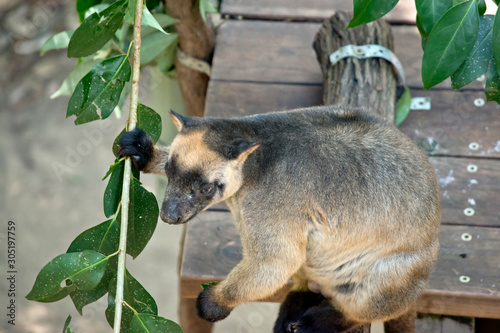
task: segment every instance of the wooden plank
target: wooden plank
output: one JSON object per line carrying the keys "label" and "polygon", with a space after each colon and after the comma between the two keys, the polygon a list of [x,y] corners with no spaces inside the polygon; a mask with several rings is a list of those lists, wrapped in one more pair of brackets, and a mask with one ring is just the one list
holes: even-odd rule
{"label": "wooden plank", "polygon": [[[212,80],[221,80],[253,82],[309,84],[322,85],[322,75],[312,47],[312,41],[321,24],[313,23],[250,21],[240,21],[228,20],[219,29],[213,63]],[[422,87],[421,76],[421,64],[423,52],[420,46],[420,36],[415,26],[393,26],[393,32],[395,44],[395,53],[400,60],[405,71],[407,84],[412,87]],[[475,82],[467,87],[472,88],[481,88],[485,83]],[[442,88],[451,88],[448,80],[436,86]]]}
{"label": "wooden plank", "polygon": [[[220,14],[236,17],[281,20],[295,20],[318,21],[329,17],[339,10],[349,11],[353,11],[352,1],[338,0],[275,0],[271,1],[265,0],[223,0]],[[416,11],[413,0],[400,0],[397,5],[385,18],[393,23],[415,24]]]}
{"label": "wooden plank", "polygon": [[[445,224],[454,224],[497,227],[500,227],[500,180],[500,161],[489,159],[449,158],[440,158],[432,157],[431,161],[435,168],[440,185],[442,216],[442,222]],[[478,169],[474,172],[468,171]],[[470,166],[475,166],[472,170]]]}
{"label": "wooden plank", "polygon": [[[492,101],[480,106],[474,104],[478,102],[484,103],[484,91],[464,91],[460,92],[437,90],[422,91],[418,90],[412,90],[412,97],[430,97],[432,106],[430,111],[413,111],[399,128],[431,155],[439,155],[489,157],[500,158],[500,116],[499,118],[500,106]],[[471,149],[470,143],[478,143],[477,149]]]}
{"label": "wooden plank", "polygon": [[322,86],[316,86],[291,85],[258,83],[249,83],[218,81],[211,80],[208,87],[207,100],[205,111],[206,116],[224,117],[228,118],[275,111],[282,111],[297,108],[321,104],[322,96]]}
{"label": "wooden plank", "polygon": [[[428,290],[418,305],[418,312],[477,317],[500,318],[500,281],[498,273],[500,269],[500,258],[498,254],[498,245],[500,241],[500,230],[496,228],[457,226],[442,226],[440,236],[441,249],[438,260],[437,267],[431,276]],[[469,277],[470,281],[465,283],[461,278]]]}
{"label": "wooden plank", "polygon": [[474,333],[475,323],[474,318],[464,317],[454,317],[440,316],[424,314],[419,314],[419,315],[416,321],[416,331],[419,332],[442,333]]}
{"label": "wooden plank", "polygon": [[[449,156],[487,157],[500,158],[500,116],[500,106],[493,102],[488,102],[483,106],[479,107],[474,104],[477,99],[484,99],[484,92],[476,91],[469,91],[457,92],[445,90],[432,90],[426,91],[412,90],[412,96],[430,97],[432,108],[427,111],[413,111],[399,128],[430,155]],[[322,86],[266,84],[216,81],[211,80],[209,87],[206,109],[206,116],[232,117],[312,106],[321,104],[322,96]],[[474,150],[469,148],[470,144],[475,142],[479,144],[478,149]]]}
{"label": "wooden plank", "polygon": [[320,25],[316,23],[296,23],[252,21],[237,21],[229,20],[220,26],[216,42],[211,80],[222,80],[264,82],[304,83],[322,85],[321,72],[312,45],[314,36]]}
{"label": "wooden plank", "polygon": [[[500,280],[498,274],[500,270],[500,258],[498,254],[498,245],[500,241],[500,229],[494,228],[442,225],[440,233],[441,249],[436,269],[431,275],[429,287],[418,304],[418,312],[477,317],[500,318]],[[230,213],[212,212],[205,212],[188,224],[181,267],[181,296],[187,298],[195,298],[201,290],[200,284],[213,281],[221,281],[241,259],[241,247],[238,234],[232,223]],[[279,301],[285,295],[285,288],[272,301]],[[471,280],[466,283],[461,282],[460,276],[468,276]],[[468,242],[461,238],[465,233],[472,236]]]}
{"label": "wooden plank", "polygon": [[226,212],[212,212],[208,211],[200,214],[187,224],[183,247],[182,251],[180,273],[180,292],[182,298],[194,298],[202,291],[201,283],[223,280],[230,271],[242,258],[241,246],[238,234],[232,222],[230,213]]}

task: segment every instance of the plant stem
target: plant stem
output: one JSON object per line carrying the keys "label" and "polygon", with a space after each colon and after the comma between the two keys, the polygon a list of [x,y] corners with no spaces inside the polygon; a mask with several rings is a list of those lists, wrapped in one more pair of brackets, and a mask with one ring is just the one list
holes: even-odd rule
{"label": "plant stem", "polygon": [[[122,207],[120,237],[118,259],[117,284],[115,304],[114,333],[120,333],[122,311],[124,300],[123,296],[124,288],[124,283],[126,260],[126,250],[127,238],[128,220],[129,200],[131,176],[131,162],[130,158],[125,158],[123,186],[121,203]],[[143,4],[143,0],[136,0],[135,9],[135,14],[133,38],[133,55],[130,109],[127,129],[130,131],[135,128],[137,121],[137,114],[139,87],[140,65],[141,29]]]}

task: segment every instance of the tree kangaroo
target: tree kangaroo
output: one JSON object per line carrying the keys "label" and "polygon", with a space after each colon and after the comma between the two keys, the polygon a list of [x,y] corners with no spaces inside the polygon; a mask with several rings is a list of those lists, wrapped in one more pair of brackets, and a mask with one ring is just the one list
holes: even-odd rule
{"label": "tree kangaroo", "polygon": [[136,168],[144,172],[164,174],[169,180],[161,210],[161,219],[170,224],[185,223],[211,205],[226,200],[243,243],[243,259],[222,282],[202,291],[197,300],[198,315],[211,322],[226,318],[237,305],[267,298],[284,286],[292,276],[294,285],[281,307],[273,332],[347,332],[366,323],[391,320],[405,314],[413,305],[424,289],[439,252],[438,231],[440,216],[438,185],[434,171],[425,154],[395,127],[363,111],[344,107],[322,106],[282,112],[277,112],[230,119],[183,117],[171,111],[172,118],[179,132],[169,147],[154,146],[145,132],[139,129],[125,133],[119,142],[120,156],[130,156]]}

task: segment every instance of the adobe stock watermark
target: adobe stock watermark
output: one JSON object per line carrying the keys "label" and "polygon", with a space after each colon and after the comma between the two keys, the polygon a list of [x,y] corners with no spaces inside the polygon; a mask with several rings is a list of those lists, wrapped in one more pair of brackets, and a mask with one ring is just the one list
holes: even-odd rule
{"label": "adobe stock watermark", "polygon": [[76,146],[73,147],[69,145],[65,146],[66,154],[64,162],[54,161],[51,164],[53,170],[58,180],[61,182],[63,181],[63,176],[79,166],[83,160],[84,157],[91,155],[95,148],[103,142],[105,135],[114,132],[116,126],[115,122],[107,121],[99,121],[99,128],[86,129],[82,130],[82,134],[87,138],[78,142]]}

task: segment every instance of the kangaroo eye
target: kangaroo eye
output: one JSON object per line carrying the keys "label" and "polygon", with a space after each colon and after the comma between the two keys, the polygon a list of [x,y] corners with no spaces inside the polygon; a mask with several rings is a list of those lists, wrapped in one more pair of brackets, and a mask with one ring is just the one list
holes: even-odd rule
{"label": "kangaroo eye", "polygon": [[207,196],[211,195],[214,191],[214,184],[206,184],[200,189],[200,193],[205,196]]}

